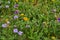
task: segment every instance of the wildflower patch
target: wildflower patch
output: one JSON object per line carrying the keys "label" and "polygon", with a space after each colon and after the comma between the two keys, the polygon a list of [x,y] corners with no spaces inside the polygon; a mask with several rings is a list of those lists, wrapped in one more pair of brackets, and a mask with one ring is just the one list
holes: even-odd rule
{"label": "wildflower patch", "polygon": [[60,40],[60,0],[0,0],[0,40]]}

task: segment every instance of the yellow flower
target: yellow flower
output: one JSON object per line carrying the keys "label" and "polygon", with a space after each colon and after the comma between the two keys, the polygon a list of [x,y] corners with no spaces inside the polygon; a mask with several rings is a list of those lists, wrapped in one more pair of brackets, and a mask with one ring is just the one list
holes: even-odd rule
{"label": "yellow flower", "polygon": [[4,20],[7,22],[9,19]]}
{"label": "yellow flower", "polygon": [[28,21],[28,18],[26,17],[24,17],[23,20]]}
{"label": "yellow flower", "polygon": [[17,2],[18,2],[18,0],[14,0]]}
{"label": "yellow flower", "polygon": [[20,16],[24,16],[24,14],[20,14]]}
{"label": "yellow flower", "polygon": [[54,36],[50,37],[54,40],[57,38]]}
{"label": "yellow flower", "polygon": [[32,0],[32,2],[35,2],[35,0]]}
{"label": "yellow flower", "polygon": [[29,0],[24,0],[24,2],[29,2]]}
{"label": "yellow flower", "polygon": [[4,15],[0,16],[3,17],[3,16]]}
{"label": "yellow flower", "polygon": [[55,2],[57,0],[52,0],[50,1]]}

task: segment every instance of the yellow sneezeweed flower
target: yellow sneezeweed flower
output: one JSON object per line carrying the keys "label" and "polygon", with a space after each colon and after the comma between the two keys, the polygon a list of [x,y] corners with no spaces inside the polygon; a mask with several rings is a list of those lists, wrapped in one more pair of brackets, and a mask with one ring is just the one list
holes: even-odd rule
{"label": "yellow sneezeweed flower", "polygon": [[55,2],[57,0],[52,0],[50,1]]}
{"label": "yellow sneezeweed flower", "polygon": [[14,0],[17,2],[18,2],[18,0]]}
{"label": "yellow sneezeweed flower", "polygon": [[54,40],[57,38],[54,36],[50,37]]}
{"label": "yellow sneezeweed flower", "polygon": [[35,1],[36,0],[32,0],[33,4]]}
{"label": "yellow sneezeweed flower", "polygon": [[5,19],[6,23],[9,19]]}
{"label": "yellow sneezeweed flower", "polygon": [[23,13],[19,15],[21,16],[26,16],[23,14]]}
{"label": "yellow sneezeweed flower", "polygon": [[24,21],[28,21],[28,18],[26,17],[23,18]]}
{"label": "yellow sneezeweed flower", "polygon": [[29,2],[29,0],[24,0],[24,2]]}

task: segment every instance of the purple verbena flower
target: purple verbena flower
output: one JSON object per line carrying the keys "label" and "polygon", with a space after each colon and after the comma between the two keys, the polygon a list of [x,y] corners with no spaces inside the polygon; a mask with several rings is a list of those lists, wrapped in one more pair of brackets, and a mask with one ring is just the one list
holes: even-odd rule
{"label": "purple verbena flower", "polygon": [[17,8],[18,6],[18,4],[16,4],[15,3],[14,8]]}
{"label": "purple verbena flower", "polygon": [[8,27],[7,26],[6,22],[5,24],[2,24],[3,29],[4,28]]}
{"label": "purple verbena flower", "polygon": [[24,32],[20,31],[19,30],[18,35],[22,35],[23,33]]}
{"label": "purple verbena flower", "polygon": [[17,19],[19,17],[16,15],[15,14],[14,19]]}
{"label": "purple verbena flower", "polygon": [[19,10],[15,10],[15,12],[13,13],[18,14],[19,12]]}
{"label": "purple verbena flower", "polygon": [[58,18],[59,23],[60,22],[60,18]]}
{"label": "purple verbena flower", "polygon": [[18,29],[16,28],[14,29],[13,30],[14,33],[18,33]]}

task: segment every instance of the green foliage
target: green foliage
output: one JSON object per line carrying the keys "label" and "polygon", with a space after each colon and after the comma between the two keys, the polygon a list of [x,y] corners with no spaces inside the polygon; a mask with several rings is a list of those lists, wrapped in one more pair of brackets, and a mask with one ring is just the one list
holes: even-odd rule
{"label": "green foliage", "polygon": [[[53,1],[49,0],[20,0],[17,2],[14,0],[10,0],[9,2],[11,3],[8,3],[8,0],[0,0],[0,40],[57,40],[60,39],[60,22],[56,20],[59,18],[60,18],[60,7],[59,9],[60,5],[60,0]],[[23,34],[22,35],[18,35],[18,34],[13,32],[14,27],[15,29],[14,25],[18,26],[16,27],[19,31],[23,31]],[[1,27],[3,26],[1,25],[7,22],[6,19],[9,19],[7,20],[11,23],[9,24],[8,25],[6,28]],[[18,15],[19,18],[15,19],[14,20],[14,15]],[[16,11],[14,10],[19,10],[19,13],[17,14],[13,13]],[[28,21],[23,20],[24,17],[26,17],[30,20],[26,20]],[[15,6],[13,5],[18,4],[18,7],[16,8],[13,7]],[[30,26],[31,27],[26,27],[26,24]],[[8,7],[10,8],[6,8],[6,5],[10,6]],[[19,16],[22,14],[24,14],[24,16]],[[52,9],[56,9],[56,11],[55,11]],[[51,11],[53,10],[54,12]],[[55,39],[54,38],[55,36]]]}

